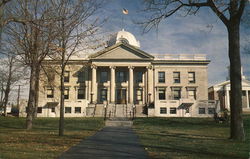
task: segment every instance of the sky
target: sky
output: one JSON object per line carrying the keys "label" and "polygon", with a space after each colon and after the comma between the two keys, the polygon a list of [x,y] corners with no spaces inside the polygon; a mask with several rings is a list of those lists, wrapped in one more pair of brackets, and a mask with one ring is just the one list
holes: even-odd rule
{"label": "sky", "polygon": [[[142,27],[134,23],[142,19],[143,13],[139,11],[142,9],[141,0],[107,0],[108,2],[101,10],[102,16],[108,17],[108,21],[102,28],[104,32],[109,34],[117,32],[123,28],[127,31],[132,33],[140,43],[142,50],[148,53],[167,54],[206,54],[208,59],[212,60],[208,66],[208,82],[209,86],[226,80],[228,73],[227,66],[229,66],[228,50],[227,29],[217,16],[208,8],[203,8],[194,16],[190,16],[184,17],[179,13],[164,20],[160,23],[158,30],[154,29],[147,33],[142,34]],[[244,74],[250,80],[250,54],[244,53],[247,51],[242,51],[241,55]],[[246,42],[246,31],[241,31],[241,41],[242,43]],[[129,13],[128,15],[122,15],[122,8],[128,9]]]}
{"label": "sky", "polygon": [[[159,26],[158,30],[152,30],[146,34],[142,34],[142,27],[134,23],[141,19],[145,15],[139,11],[142,9],[141,4],[141,0],[106,0],[107,2],[101,9],[98,14],[101,18],[105,17],[109,20],[101,28],[103,34],[107,35],[118,32],[123,28],[127,31],[132,33],[140,43],[142,50],[148,53],[161,54],[207,54],[207,59],[212,60],[208,66],[208,85],[210,86],[225,81],[228,75],[227,67],[229,66],[227,31],[223,23],[216,17],[212,11],[207,8],[203,8],[194,16],[190,16],[184,17],[179,14],[174,15],[162,21]],[[246,50],[242,49],[241,58],[242,56],[242,63],[244,74],[250,80],[250,53],[246,54]],[[247,31],[243,28],[241,34],[241,43],[250,43],[250,29]],[[21,98],[28,98],[28,85],[22,86]],[[122,15],[122,8],[128,9],[129,13],[128,15]]]}

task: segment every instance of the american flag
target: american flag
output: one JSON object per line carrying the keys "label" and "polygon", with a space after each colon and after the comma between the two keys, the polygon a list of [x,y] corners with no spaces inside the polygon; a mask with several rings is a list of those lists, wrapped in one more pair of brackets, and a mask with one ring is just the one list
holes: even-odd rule
{"label": "american flag", "polygon": [[123,8],[122,12],[124,12],[122,13],[127,15],[128,14],[128,10],[124,8]]}

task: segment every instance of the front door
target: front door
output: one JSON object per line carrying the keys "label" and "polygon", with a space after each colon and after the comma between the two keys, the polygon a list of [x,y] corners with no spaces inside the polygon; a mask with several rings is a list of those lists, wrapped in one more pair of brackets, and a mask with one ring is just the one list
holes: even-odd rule
{"label": "front door", "polygon": [[120,104],[126,104],[126,89],[117,89],[116,92],[116,100],[117,102],[115,103]]}

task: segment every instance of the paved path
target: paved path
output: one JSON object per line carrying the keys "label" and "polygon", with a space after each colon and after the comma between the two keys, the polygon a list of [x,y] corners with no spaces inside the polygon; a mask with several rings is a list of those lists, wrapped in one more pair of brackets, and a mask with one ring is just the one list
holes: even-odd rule
{"label": "paved path", "polygon": [[78,145],[74,146],[60,156],[59,159],[147,159],[149,158],[147,153],[142,146],[138,143],[138,138],[130,127],[105,127],[94,135],[78,144]]}

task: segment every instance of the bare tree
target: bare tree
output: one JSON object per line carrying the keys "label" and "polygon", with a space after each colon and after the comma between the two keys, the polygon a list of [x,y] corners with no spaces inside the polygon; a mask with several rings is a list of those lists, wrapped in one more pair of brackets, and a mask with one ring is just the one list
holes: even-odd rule
{"label": "bare tree", "polygon": [[245,140],[245,136],[243,124],[242,113],[242,94],[241,71],[240,46],[240,24],[242,15],[245,8],[247,4],[247,0],[145,0],[145,5],[144,12],[149,14],[148,18],[138,24],[144,25],[144,32],[148,31],[155,27],[157,27],[161,21],[171,16],[179,11],[181,11],[188,15],[196,14],[201,8],[207,7],[211,9],[224,24],[228,31],[228,41],[229,51],[228,53],[230,61],[230,71],[231,93],[230,103],[231,119],[231,125],[230,138],[232,139],[244,141]]}
{"label": "bare tree", "polygon": [[59,65],[58,73],[60,77],[60,109],[59,132],[59,136],[64,135],[64,93],[65,89],[64,82],[65,81],[64,76],[66,67],[71,57],[87,49],[91,49],[93,45],[96,46],[97,41],[95,36],[100,26],[104,21],[94,17],[95,14],[100,7],[101,7],[102,1],[98,1],[86,0],[85,1],[79,0],[73,0],[73,4],[71,0],[55,0],[53,4],[59,9],[54,11],[53,15],[62,18],[54,24],[58,27],[57,28],[61,34],[57,37],[53,47],[54,49],[53,55],[49,57],[52,59],[58,61]]}
{"label": "bare tree", "polygon": [[[0,35],[1,35],[3,27],[4,27],[4,24],[5,26],[8,21],[8,17],[7,19],[6,16],[4,13],[6,4],[12,0],[1,0],[0,3]],[[1,36],[0,38],[1,40]]]}
{"label": "bare tree", "polygon": [[2,76],[2,97],[2,102],[4,109],[4,115],[7,116],[7,105],[9,101],[9,96],[12,88],[14,84],[23,79],[24,78],[21,78],[25,76],[24,72],[24,68],[20,67],[20,63],[16,60],[14,56],[9,55],[6,57],[1,59],[0,72],[1,70]]}
{"label": "bare tree", "polygon": [[51,52],[50,47],[55,37],[57,32],[54,27],[55,19],[54,17],[51,17],[51,13],[54,9],[56,10],[58,8],[53,8],[50,1],[36,0],[17,0],[11,4],[12,9],[13,7],[11,14],[15,16],[22,17],[22,23],[14,23],[8,24],[8,27],[6,27],[7,40],[9,44],[15,49],[15,54],[22,63],[30,68],[30,85],[28,105],[26,123],[26,129],[32,129],[32,123],[36,109],[36,105],[38,97],[39,79],[41,64],[45,57]]}

